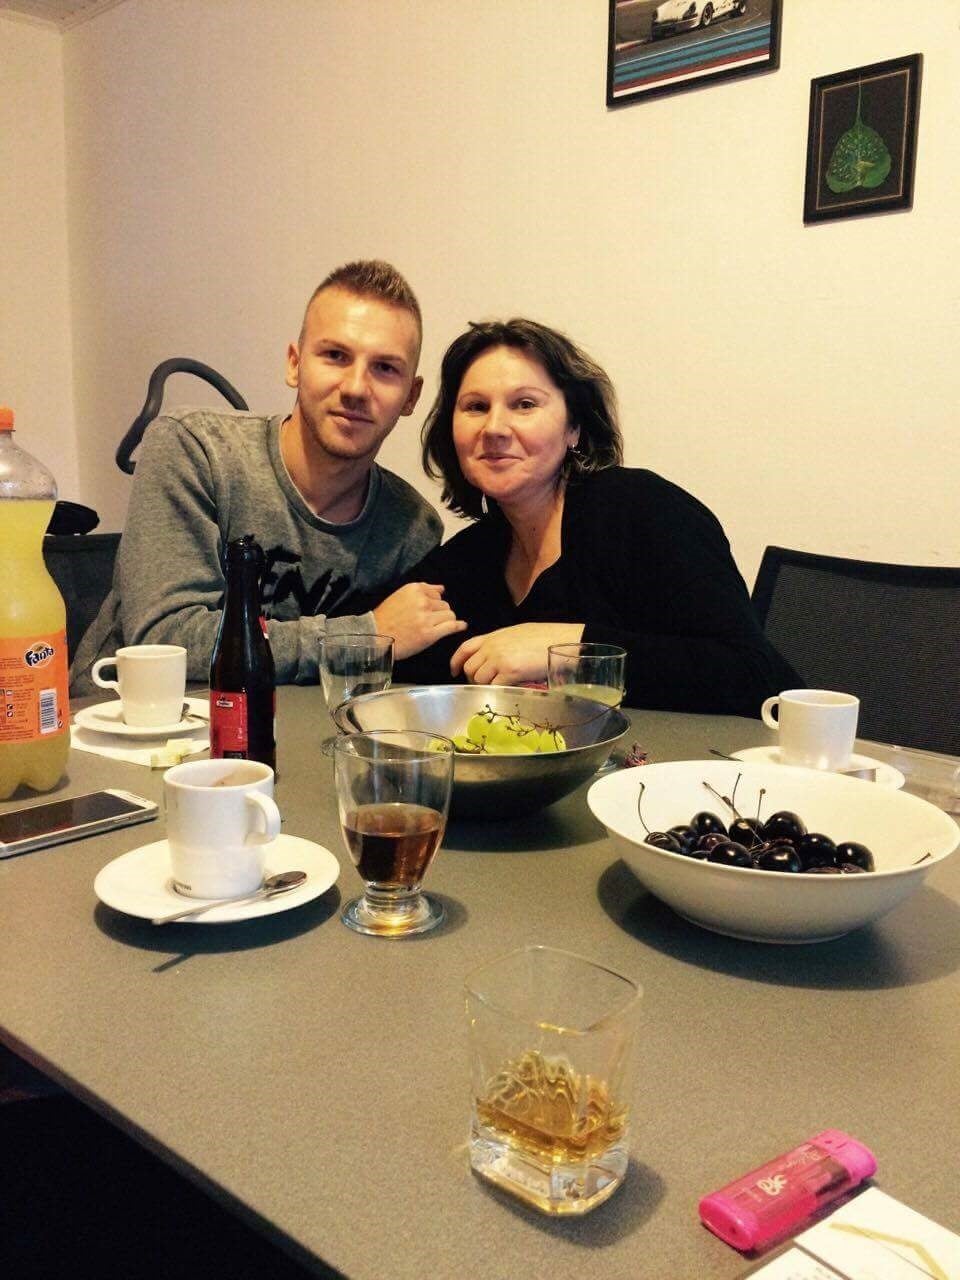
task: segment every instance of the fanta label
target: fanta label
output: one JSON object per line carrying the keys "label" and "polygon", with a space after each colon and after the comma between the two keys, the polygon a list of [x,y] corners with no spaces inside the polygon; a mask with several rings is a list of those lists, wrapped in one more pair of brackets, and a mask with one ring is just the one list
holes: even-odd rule
{"label": "fanta label", "polygon": [[62,731],[69,723],[69,701],[67,648],[65,631],[49,635],[0,638],[0,743],[27,742]]}

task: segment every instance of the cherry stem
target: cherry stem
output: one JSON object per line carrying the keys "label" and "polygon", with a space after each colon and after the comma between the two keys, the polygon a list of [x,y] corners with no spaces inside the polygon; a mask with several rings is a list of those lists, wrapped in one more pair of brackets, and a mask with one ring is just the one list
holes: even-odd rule
{"label": "cherry stem", "polygon": [[[728,797],[723,795],[719,792],[706,780],[702,780],[702,785],[731,810],[735,817],[739,820],[742,816],[736,808],[732,797]],[[733,790],[735,796],[736,787],[736,783]],[[737,782],[739,781],[741,775],[738,775]]]}
{"label": "cherry stem", "polygon": [[641,810],[641,803],[645,788],[645,784],[641,779],[637,799],[637,814],[646,834],[650,835],[650,829],[647,825],[643,817]]}

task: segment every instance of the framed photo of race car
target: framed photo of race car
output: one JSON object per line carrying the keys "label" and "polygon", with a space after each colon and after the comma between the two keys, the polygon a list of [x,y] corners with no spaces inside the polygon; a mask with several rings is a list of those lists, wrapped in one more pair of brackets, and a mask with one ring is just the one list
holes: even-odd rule
{"label": "framed photo of race car", "polygon": [[782,0],[608,0],[609,7],[606,105],[614,106],[776,69],[779,64]]}

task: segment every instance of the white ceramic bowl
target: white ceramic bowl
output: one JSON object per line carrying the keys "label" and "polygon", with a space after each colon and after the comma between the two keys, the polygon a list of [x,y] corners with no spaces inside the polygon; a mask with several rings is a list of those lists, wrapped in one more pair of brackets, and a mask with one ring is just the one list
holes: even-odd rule
{"label": "white ceramic bowl", "polygon": [[[590,810],[607,829],[617,851],[644,885],[684,918],[716,932],[754,941],[788,943],[814,942],[837,937],[881,917],[917,889],[928,872],[960,844],[960,829],[952,818],[923,799],[858,779],[796,767],[712,761],[662,763],[623,770],[594,782],[587,795]],[[797,812],[810,831],[823,832],[835,840],[857,840],[873,850],[877,869],[870,873],[837,876],[770,872],[721,866],[646,845],[645,834],[637,809],[642,784],[641,812],[650,832],[686,822],[698,811],[711,810],[728,822],[732,815],[703,785],[704,780],[728,797],[739,775],[736,804],[743,816],[756,816],[760,789],[765,787],[760,818],[782,809]]]}

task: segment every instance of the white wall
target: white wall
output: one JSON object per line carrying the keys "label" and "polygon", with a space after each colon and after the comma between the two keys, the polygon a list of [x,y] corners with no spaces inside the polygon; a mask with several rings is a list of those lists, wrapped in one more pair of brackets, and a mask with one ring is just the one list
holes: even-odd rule
{"label": "white wall", "polygon": [[[954,395],[960,278],[955,232],[960,196],[954,121],[960,75],[960,0],[924,0],[905,11],[901,0],[786,0],[779,72],[608,111],[604,105],[607,5],[596,0],[130,0],[64,35],[72,321],[81,490],[112,526],[121,522],[128,485],[110,461],[118,439],[140,406],[151,367],[174,353],[205,359],[233,379],[258,409],[284,408],[283,354],[309,290],[330,266],[354,256],[389,257],[410,277],[425,309],[425,410],[444,345],[472,318],[524,312],[568,330],[607,367],[619,388],[630,464],[651,466],[695,491],[721,516],[748,581],[767,541],[876,559],[960,564]],[[809,83],[813,76],[918,51],[925,55],[914,211],[804,228],[802,207]],[[382,459],[435,495],[420,473],[416,442],[420,415],[399,425]],[[171,383],[169,400],[218,399],[190,378]]]}
{"label": "white wall", "polygon": [[35,23],[0,18],[0,312],[0,403],[9,404],[16,413],[17,442],[45,463],[56,476],[62,498],[78,498],[77,441],[73,412],[71,337],[68,285],[62,41],[58,31]]}

